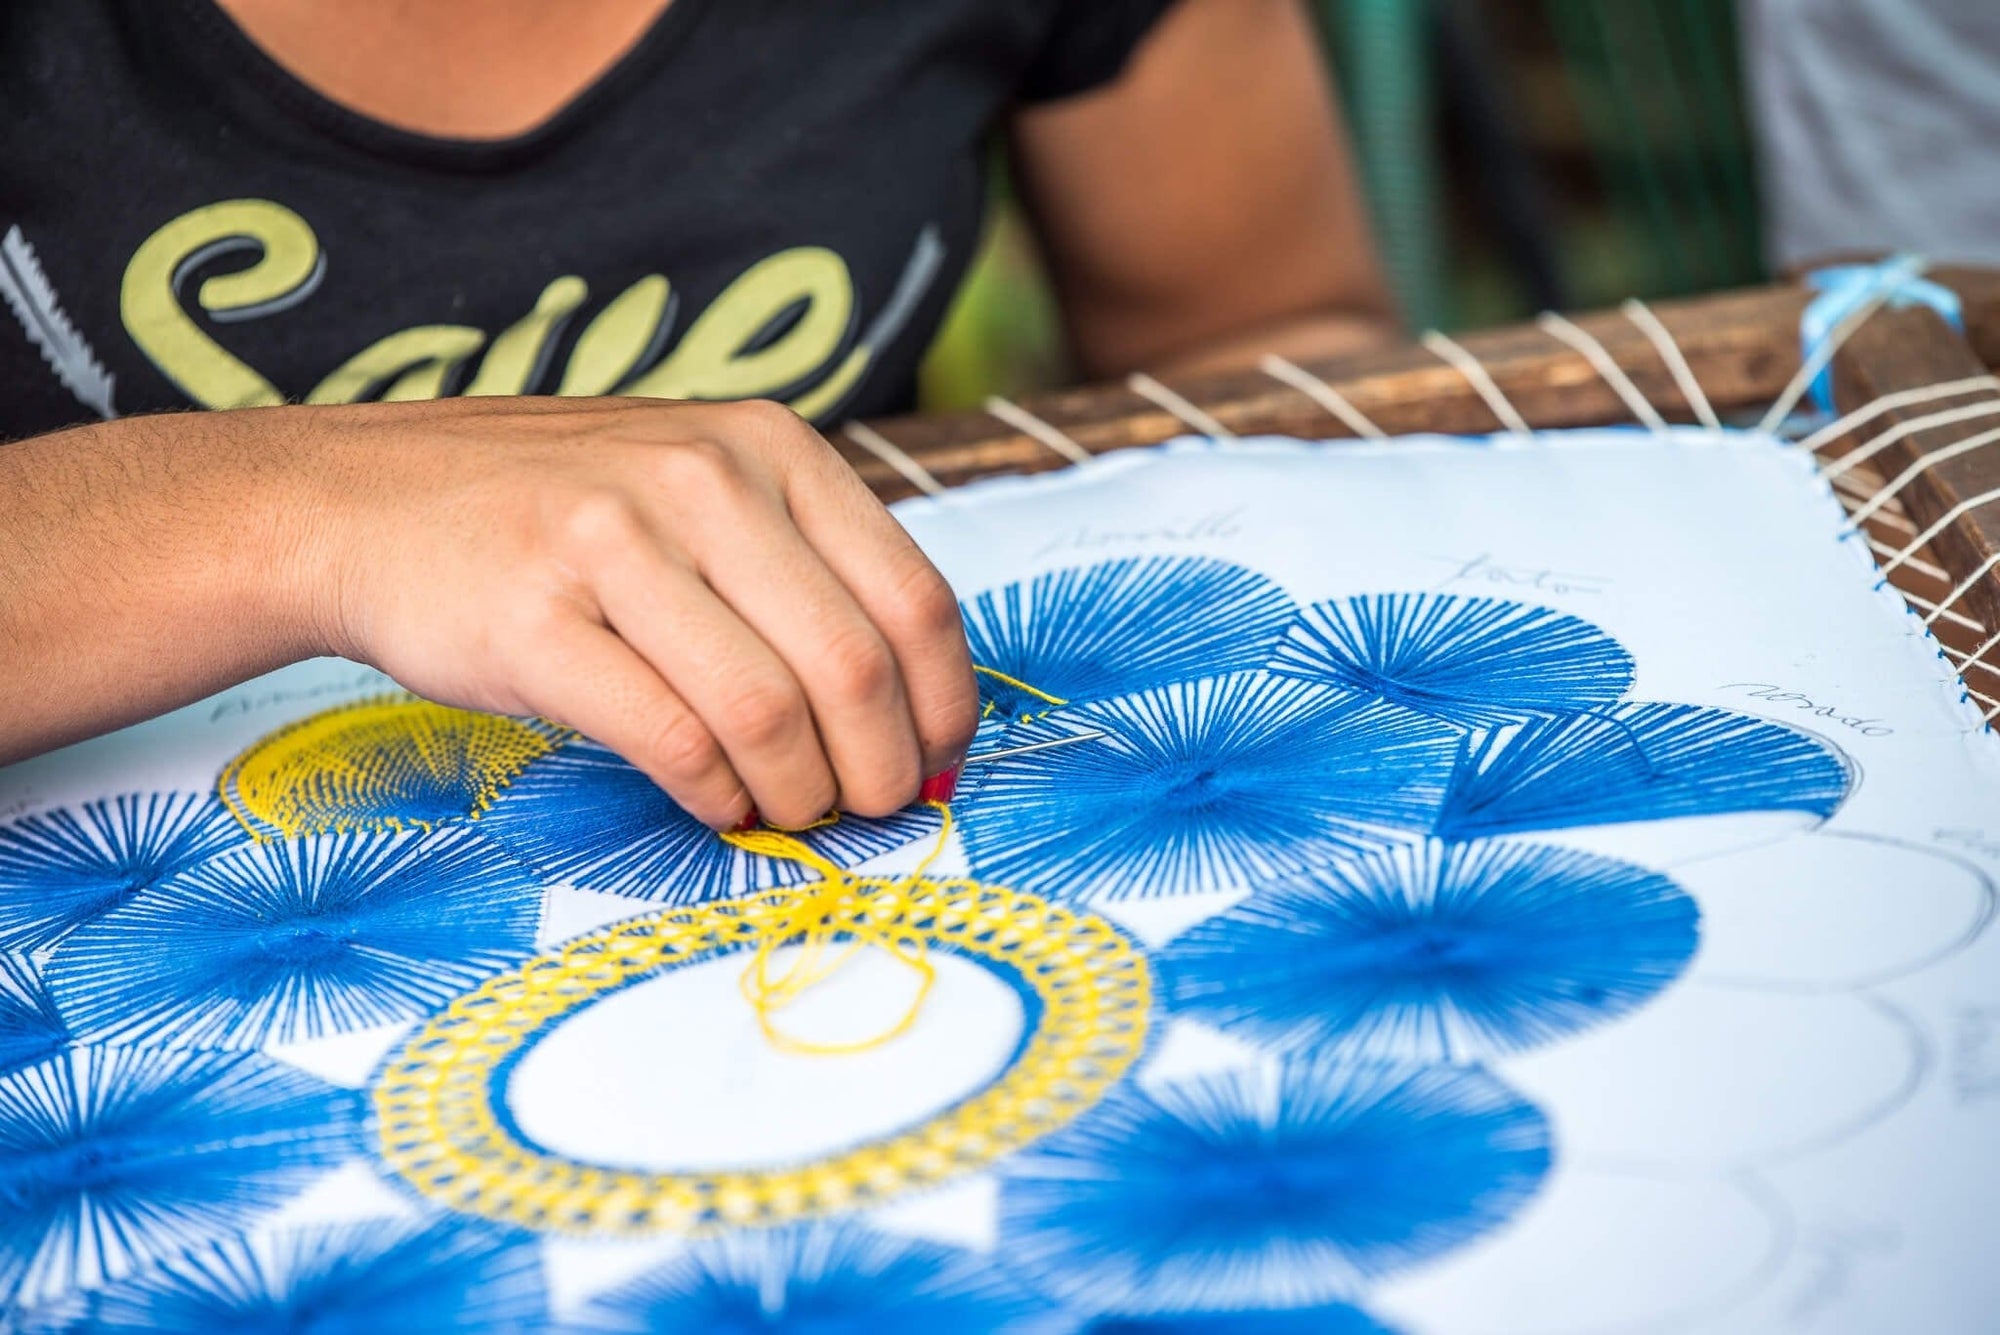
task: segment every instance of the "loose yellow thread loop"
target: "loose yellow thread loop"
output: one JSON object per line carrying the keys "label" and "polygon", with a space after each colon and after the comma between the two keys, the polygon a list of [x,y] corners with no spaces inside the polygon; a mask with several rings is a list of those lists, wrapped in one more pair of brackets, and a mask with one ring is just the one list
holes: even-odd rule
{"label": "loose yellow thread loop", "polygon": [[[913,896],[930,885],[923,874],[942,852],[953,825],[949,804],[936,800],[924,804],[940,812],[941,826],[936,846],[908,876],[894,882],[868,881],[865,886],[790,832],[772,829],[724,833],[723,840],[751,854],[798,862],[818,873],[822,880],[802,888],[758,943],[752,961],[740,979],[740,990],[756,1012],[766,1040],[780,1050],[812,1055],[850,1054],[880,1048],[909,1030],[917,1019],[936,979],[923,935],[914,929]],[[886,1030],[864,1039],[843,1043],[815,1043],[786,1034],[776,1025],[775,1014],[830,977],[867,946],[875,946],[914,971],[919,977],[918,992],[901,1018]],[[774,977],[771,960],[777,950],[796,941],[802,948],[799,961]],[[847,947],[828,960],[826,949],[838,935],[850,938]]]}

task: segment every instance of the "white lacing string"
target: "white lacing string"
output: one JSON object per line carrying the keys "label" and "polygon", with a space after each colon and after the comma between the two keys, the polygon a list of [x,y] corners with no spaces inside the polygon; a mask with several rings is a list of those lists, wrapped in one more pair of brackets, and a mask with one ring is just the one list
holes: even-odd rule
{"label": "white lacing string", "polygon": [[1376,440],[1388,439],[1388,435],[1352,405],[1350,401],[1322,379],[1278,354],[1266,354],[1259,362],[1260,370],[1268,376],[1304,394],[1346,426],[1358,437]]}
{"label": "white lacing string", "polygon": [[1889,411],[1983,390],[2000,389],[2000,378],[1990,374],[1982,375],[1899,391],[1877,398],[1812,433],[1800,442],[1800,447],[1813,454],[1840,437],[1853,431]]}
{"label": "white lacing string", "polygon": [[1554,311],[1545,311],[1537,319],[1538,326],[1583,356],[1613,390],[1637,419],[1657,434],[1669,429],[1666,421],[1638,389],[1600,341],[1572,321]]}
{"label": "white lacing string", "polygon": [[[1938,566],[1919,557],[1904,558],[1903,567],[1926,577],[1948,582],[1950,578],[1949,572]],[[1881,556],[1894,557],[1899,554],[1898,549],[1873,537],[1864,534],[1867,544],[1872,552]]]}
{"label": "white lacing string", "polygon": [[[1921,612],[1939,614],[1943,619],[1951,621],[1969,630],[1983,632],[1987,629],[1984,624],[1947,607],[1941,606],[1907,590],[1899,590],[1905,602]],[[1932,618],[1926,618],[1924,624],[1932,625]]]}
{"label": "white lacing string", "polygon": [[1135,372],[1127,378],[1128,388],[1163,409],[1200,434],[1222,441],[1235,441],[1236,435],[1192,401],[1143,372]]}
{"label": "white lacing string", "polygon": [[926,469],[907,453],[863,422],[855,421],[847,424],[843,430],[848,437],[876,458],[891,467],[920,491],[932,496],[943,495],[947,489]]}
{"label": "white lacing string", "polygon": [[1894,558],[1883,564],[1882,569],[1885,575],[1892,572],[1925,547],[1947,528],[1965,515],[1982,506],[2000,500],[2000,487],[1964,499],[1949,509],[1931,525],[1917,534]]}
{"label": "white lacing string", "polygon": [[1775,401],[1756,429],[1763,434],[1774,434],[1780,425],[1809,391],[1813,383],[1852,334],[1896,294],[1896,284],[1884,284],[1880,290],[1852,310],[1836,324],[1802,361],[1800,368]]}
{"label": "white lacing string", "polygon": [[1961,653],[1946,646],[1942,646],[1947,656],[1955,661],[1962,675],[1965,669],[1977,667],[2000,677],[2000,664],[1986,662],[1985,655],[2000,644],[2000,632],[1995,632],[1974,650],[1969,653]]}
{"label": "white lacing string", "polygon": [[1649,338],[1674,378],[1684,398],[1703,426],[1712,431],[1721,430],[1722,424],[1672,333],[1645,302],[1632,297],[1621,304],[1620,311]]}
{"label": "white lacing string", "polygon": [[1936,610],[1925,618],[1924,625],[1931,625],[1975,587],[1989,574],[2000,568],[2000,551],[1990,556],[1968,577],[1952,589],[1938,605]]}
{"label": "white lacing string", "polygon": [[1993,664],[1985,662],[1985,655],[1996,647],[2000,647],[2000,631],[1995,631],[1990,637],[1969,653],[1961,653],[1948,646],[1943,646],[1946,653],[1955,658],[1964,666],[1970,666],[1976,664],[2000,674],[2000,664]]}
{"label": "white lacing string", "polygon": [[[1897,510],[1889,510],[1885,509],[1871,517],[1870,524],[1881,525],[1902,532],[1913,534],[1917,531],[1916,525],[1906,515]],[[1843,504],[1850,498],[1843,498]]]}
{"label": "white lacing string", "polygon": [[1436,329],[1423,333],[1420,341],[1423,346],[1460,373],[1509,432],[1522,436],[1532,435],[1532,428],[1506,397],[1478,359],[1454,340]]}
{"label": "white lacing string", "polygon": [[1917,477],[1935,465],[1990,447],[2000,440],[2000,429],[1993,429],[1967,438],[1921,456],[1854,510],[1851,517],[1854,524],[1862,524],[1890,502]]}
{"label": "white lacing string", "polygon": [[1901,440],[1919,431],[1950,426],[1985,417],[2000,416],[2000,399],[1993,399],[1922,415],[1896,424],[1872,437],[1867,443],[1846,454],[1820,465],[1819,474],[1831,481],[1866,463]]}
{"label": "white lacing string", "polygon": [[1006,425],[1039,442],[1072,464],[1084,464],[1092,461],[1093,456],[1073,439],[1045,420],[1007,399],[997,395],[988,397],[983,406],[985,411]]}

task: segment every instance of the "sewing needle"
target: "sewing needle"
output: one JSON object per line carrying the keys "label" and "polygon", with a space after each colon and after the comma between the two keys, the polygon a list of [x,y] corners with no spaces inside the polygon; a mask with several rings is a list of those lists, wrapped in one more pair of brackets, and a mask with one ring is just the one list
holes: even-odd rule
{"label": "sewing needle", "polygon": [[1106,733],[1100,730],[1096,730],[1036,742],[1014,747],[971,754],[965,758],[962,765],[967,766],[1006,759],[1105,737]]}

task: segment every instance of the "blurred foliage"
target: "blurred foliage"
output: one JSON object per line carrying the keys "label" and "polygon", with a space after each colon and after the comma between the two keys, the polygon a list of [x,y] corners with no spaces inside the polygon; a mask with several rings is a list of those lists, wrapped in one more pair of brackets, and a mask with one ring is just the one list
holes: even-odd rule
{"label": "blurred foliage", "polygon": [[1066,356],[1058,306],[1038,258],[1031,229],[1020,210],[1003,189],[995,191],[981,248],[918,375],[921,405],[933,412],[978,406],[991,393],[1017,394],[1061,384],[1066,378]]}
{"label": "blurred foliage", "polygon": [[[1595,307],[1632,295],[1651,298],[1746,284],[1763,277],[1752,149],[1740,81],[1735,0],[1315,0],[1386,265],[1412,326],[1458,328],[1522,319],[1541,306]],[[984,248],[922,372],[922,398],[927,409],[976,405],[990,392],[1020,394],[1061,382],[1066,364],[1058,312],[1035,253],[1032,237],[1000,178]]]}

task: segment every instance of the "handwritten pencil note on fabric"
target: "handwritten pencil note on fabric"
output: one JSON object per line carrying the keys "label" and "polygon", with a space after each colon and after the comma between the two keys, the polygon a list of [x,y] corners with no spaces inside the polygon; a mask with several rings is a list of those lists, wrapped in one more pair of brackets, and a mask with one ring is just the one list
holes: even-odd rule
{"label": "handwritten pencil note on fabric", "polygon": [[305,663],[142,726],[0,772],[0,1329],[49,1332],[361,1322],[383,1330],[1356,1331],[1456,1332],[1977,1330],[2000,1301],[1987,1243],[2000,1223],[2000,747],[1802,455],[1757,435],[1600,431],[1489,441],[1181,443],[903,504],[897,513],[959,589],[983,692],[980,752],[950,809],[821,824],[774,857],[712,837],[613,754],[555,724],[443,709],[352,663]]}

